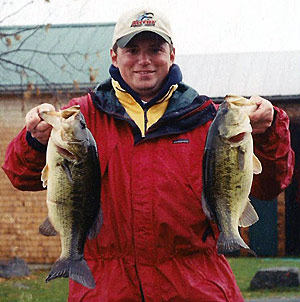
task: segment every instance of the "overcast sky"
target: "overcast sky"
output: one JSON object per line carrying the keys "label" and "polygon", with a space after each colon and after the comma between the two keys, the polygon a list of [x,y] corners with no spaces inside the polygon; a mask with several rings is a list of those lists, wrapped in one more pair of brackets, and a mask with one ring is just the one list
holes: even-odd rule
{"label": "overcast sky", "polygon": [[[149,1],[133,0],[52,0],[48,3],[44,0],[0,0],[0,26],[11,25],[37,24],[94,23],[100,23],[115,22],[120,14],[127,9],[150,3],[152,7],[162,10],[169,18],[173,28],[175,49],[177,54],[214,53],[272,51],[300,51],[300,0],[153,0]],[[18,9],[31,2],[33,3],[23,8],[19,13],[14,14]]]}

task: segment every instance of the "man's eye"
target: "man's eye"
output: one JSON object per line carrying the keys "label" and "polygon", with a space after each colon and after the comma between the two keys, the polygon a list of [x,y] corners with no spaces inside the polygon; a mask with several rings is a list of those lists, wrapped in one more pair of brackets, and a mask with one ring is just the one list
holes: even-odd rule
{"label": "man's eye", "polygon": [[127,53],[134,54],[135,54],[139,51],[137,49],[133,48],[128,48],[127,51]]}
{"label": "man's eye", "polygon": [[161,50],[162,52],[162,48],[160,47],[153,47],[151,50],[151,52],[154,54],[158,54]]}

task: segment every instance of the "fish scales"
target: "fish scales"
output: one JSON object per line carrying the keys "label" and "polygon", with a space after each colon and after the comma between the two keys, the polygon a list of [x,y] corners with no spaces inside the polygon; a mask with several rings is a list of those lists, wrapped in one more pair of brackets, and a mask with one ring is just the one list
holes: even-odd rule
{"label": "fish scales", "polygon": [[260,173],[261,169],[260,163],[253,153],[253,143],[249,115],[255,108],[254,104],[249,103],[249,100],[239,97],[231,97],[226,99],[219,107],[216,117],[212,123],[208,133],[205,150],[203,164],[203,196],[202,201],[204,212],[210,219],[214,219],[219,227],[220,233],[217,244],[217,249],[220,254],[230,252],[244,248],[252,252],[240,236],[238,229],[239,226],[249,226],[257,221],[258,217],[248,198],[252,186],[253,173]]}
{"label": "fish scales", "polygon": [[92,275],[83,257],[84,247],[88,234],[92,237],[95,237],[99,231],[102,221],[100,203],[100,170],[97,149],[95,141],[91,133],[87,128],[79,106],[74,106],[60,112],[44,112],[40,113],[41,118],[53,126],[48,144],[47,151],[46,165],[42,173],[42,179],[44,186],[47,186],[47,196],[48,218],[40,227],[40,231],[43,235],[50,236],[59,233],[61,241],[61,254],[59,258],[53,266],[46,280],[47,282],[53,279],[61,277],[68,277],[90,288],[95,287],[95,283]]}

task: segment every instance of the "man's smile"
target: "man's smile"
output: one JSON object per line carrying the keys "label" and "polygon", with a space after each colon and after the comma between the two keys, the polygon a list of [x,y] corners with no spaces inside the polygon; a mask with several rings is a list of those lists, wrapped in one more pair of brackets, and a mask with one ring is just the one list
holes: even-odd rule
{"label": "man's smile", "polygon": [[154,73],[156,71],[134,71],[134,72],[142,75],[146,75]]}

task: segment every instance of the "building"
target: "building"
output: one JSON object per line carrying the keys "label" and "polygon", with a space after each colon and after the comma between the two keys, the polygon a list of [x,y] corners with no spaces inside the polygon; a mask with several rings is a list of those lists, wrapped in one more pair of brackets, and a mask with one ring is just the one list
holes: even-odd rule
{"label": "building", "polygon": [[[71,25],[54,25],[11,27],[0,27],[0,120],[0,134],[2,143],[0,147],[0,160],[2,165],[8,143],[22,129],[26,113],[33,107],[41,103],[48,102],[54,104],[57,109],[72,97],[81,95],[109,76],[108,69],[110,64],[109,51],[111,44],[114,24],[75,24]],[[247,53],[177,56],[176,61],[181,67],[185,82],[196,88],[200,94],[206,94],[219,103],[226,94],[237,94],[247,96],[258,94],[264,96],[287,111],[291,119],[292,139],[298,160],[300,149],[299,145],[300,101],[300,52],[285,52],[283,53]],[[38,228],[47,215],[45,192],[22,192],[13,188],[4,172],[0,169],[0,244],[0,259],[7,259],[17,255],[30,263],[52,263],[59,255],[60,245],[59,238],[46,238],[38,233]],[[300,214],[299,199],[296,195],[297,180],[296,177],[286,199],[283,194],[275,201],[253,201],[257,206],[261,219],[257,229],[243,230],[243,235],[260,255],[282,255],[299,253],[300,229],[297,225],[298,221],[295,216]],[[269,235],[269,241],[261,240],[259,236],[262,230]]]}

